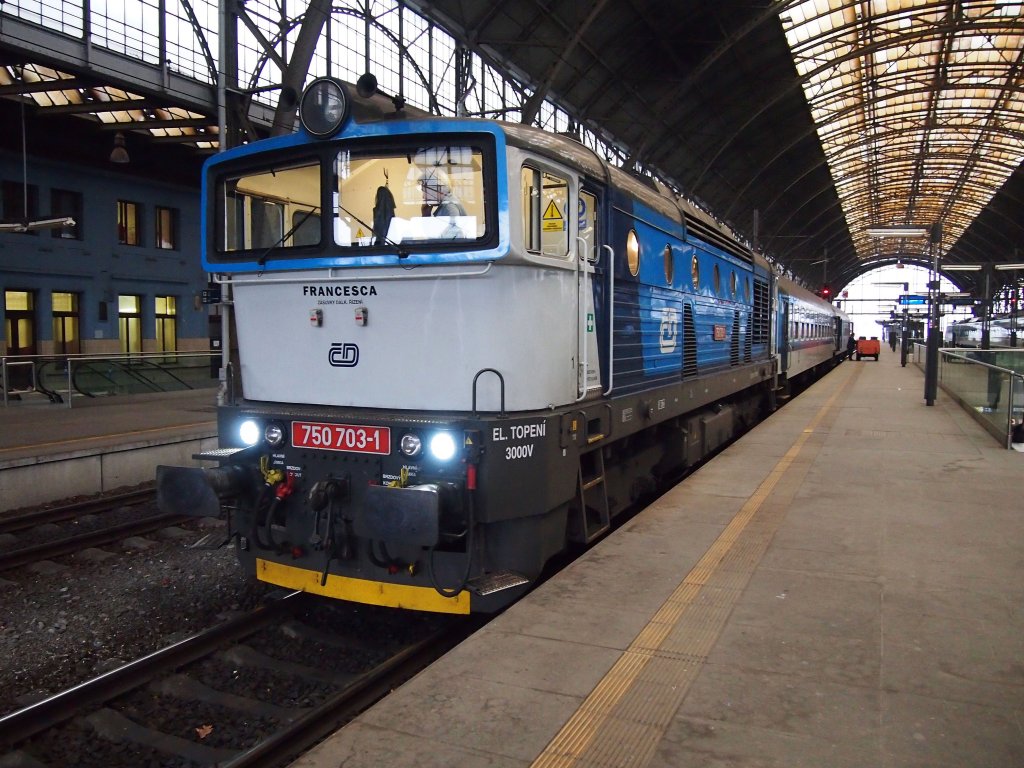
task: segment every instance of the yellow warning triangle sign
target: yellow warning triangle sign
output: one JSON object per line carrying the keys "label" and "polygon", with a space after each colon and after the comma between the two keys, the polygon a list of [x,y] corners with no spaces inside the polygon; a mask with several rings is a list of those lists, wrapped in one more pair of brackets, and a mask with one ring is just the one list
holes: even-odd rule
{"label": "yellow warning triangle sign", "polygon": [[543,214],[542,218],[545,220],[561,220],[562,216],[557,207],[554,200],[550,201]]}

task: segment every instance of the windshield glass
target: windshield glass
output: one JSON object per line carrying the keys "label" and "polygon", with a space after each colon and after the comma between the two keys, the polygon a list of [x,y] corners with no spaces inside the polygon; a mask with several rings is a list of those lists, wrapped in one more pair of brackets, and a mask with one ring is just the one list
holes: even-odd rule
{"label": "windshield glass", "polygon": [[407,247],[425,242],[478,240],[487,234],[481,148],[460,145],[436,144],[405,148],[395,151],[372,151],[342,150],[336,154],[333,239],[336,245],[346,247],[363,247],[373,245],[402,245]]}
{"label": "windshield glass", "polygon": [[320,215],[321,187],[318,160],[307,160],[292,163],[275,168],[228,177],[221,186],[222,204],[224,223],[220,249],[228,252],[255,249],[291,248],[318,244],[321,239]]}
{"label": "windshield glass", "polygon": [[479,247],[479,241],[489,236],[484,178],[484,148],[470,143],[419,143],[400,145],[354,145],[314,157],[282,159],[278,164],[239,171],[221,178],[218,183],[217,250],[224,255],[257,253],[261,261],[272,255],[275,259],[290,258],[289,250],[301,249],[294,257],[355,255],[368,249],[408,252]]}

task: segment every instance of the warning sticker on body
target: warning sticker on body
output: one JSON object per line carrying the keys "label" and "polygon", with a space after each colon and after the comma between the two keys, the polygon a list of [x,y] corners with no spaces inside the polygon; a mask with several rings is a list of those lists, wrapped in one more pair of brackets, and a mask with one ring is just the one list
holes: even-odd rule
{"label": "warning sticker on body", "polygon": [[564,218],[553,199],[548,204],[542,216],[542,230],[547,232],[554,231],[564,231]]}

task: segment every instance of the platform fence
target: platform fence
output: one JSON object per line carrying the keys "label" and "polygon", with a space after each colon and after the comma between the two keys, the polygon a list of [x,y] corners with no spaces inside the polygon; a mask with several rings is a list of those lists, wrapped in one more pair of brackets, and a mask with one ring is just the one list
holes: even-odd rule
{"label": "platform fence", "polygon": [[106,397],[131,394],[169,392],[217,387],[221,356],[220,352],[153,352],[147,353],[108,355],[85,354],[0,356],[0,387],[3,393],[3,406],[37,403],[71,406],[76,399]]}
{"label": "platform fence", "polygon": [[[1012,446],[1012,429],[1024,419],[1024,348],[973,349],[961,348],[944,348],[939,350],[939,384],[944,392],[951,396],[991,434],[1008,448]],[[926,356],[926,343],[915,343],[911,351],[912,361],[923,370]]]}

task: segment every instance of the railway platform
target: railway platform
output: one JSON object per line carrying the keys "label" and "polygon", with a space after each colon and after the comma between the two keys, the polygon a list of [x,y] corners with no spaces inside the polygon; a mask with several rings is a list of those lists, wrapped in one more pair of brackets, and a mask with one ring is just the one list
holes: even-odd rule
{"label": "railway platform", "polygon": [[924,405],[922,373],[883,351],[880,363],[848,361],[444,657],[293,764],[297,768],[588,766],[687,767],[993,768],[1024,765],[1024,543],[1024,456],[1005,449],[942,392],[933,408]]}
{"label": "railway platform", "polygon": [[73,408],[46,403],[20,404],[0,410],[0,512],[79,496],[90,495],[120,487],[137,485],[154,479],[156,464],[195,465],[191,458],[194,453],[216,447],[216,388],[76,400]]}

